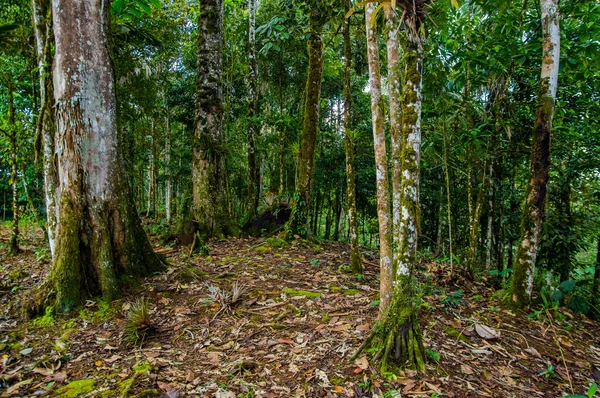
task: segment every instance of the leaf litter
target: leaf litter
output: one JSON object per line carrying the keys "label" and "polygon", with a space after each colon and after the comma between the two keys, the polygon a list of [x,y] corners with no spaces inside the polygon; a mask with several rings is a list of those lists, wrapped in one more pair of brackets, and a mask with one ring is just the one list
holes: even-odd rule
{"label": "leaf litter", "polygon": [[[425,296],[420,318],[425,342],[432,358],[423,374],[407,370],[395,375],[379,375],[365,355],[351,363],[349,359],[368,333],[377,316],[378,271],[376,254],[365,253],[366,276],[360,280],[347,273],[348,246],[337,243],[312,244],[298,240],[274,248],[262,239],[230,239],[210,243],[211,253],[206,257],[188,258],[186,248],[154,247],[168,258],[169,270],[143,280],[141,286],[130,290],[107,309],[95,301],[71,317],[46,319],[47,323],[24,320],[19,310],[20,299],[47,276],[49,264],[37,260],[35,252],[42,245],[40,230],[24,233],[24,254],[7,258],[4,248],[0,249],[0,396],[56,396],[61,388],[87,387],[75,396],[144,396],[181,397],[382,397],[385,391],[395,390],[404,396],[495,397],[557,397],[574,393],[586,395],[589,386],[600,378],[600,328],[598,323],[570,314],[560,319],[550,314],[538,321],[504,309],[493,290],[482,281],[454,287],[443,263],[421,264],[419,279],[434,288]],[[149,314],[155,330],[136,346],[126,343],[123,333],[129,309],[141,295],[148,300]],[[461,300],[447,301],[447,292],[461,289]],[[8,277],[16,269],[22,271],[20,281]],[[0,226],[0,236],[8,236],[9,230]]]}

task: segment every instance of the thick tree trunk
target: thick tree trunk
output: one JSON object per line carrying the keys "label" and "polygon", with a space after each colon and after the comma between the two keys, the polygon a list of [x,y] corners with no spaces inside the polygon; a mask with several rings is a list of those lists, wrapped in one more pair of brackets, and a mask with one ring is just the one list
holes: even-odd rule
{"label": "thick tree trunk", "polygon": [[402,128],[401,123],[401,75],[399,57],[399,43],[398,36],[399,24],[397,20],[396,11],[389,5],[385,7],[388,67],[388,82],[389,112],[391,132],[392,170],[392,202],[393,224],[393,242],[395,247],[398,247],[398,241],[400,234],[400,213],[401,189],[400,185],[402,176],[401,157]]}
{"label": "thick tree trunk", "polygon": [[56,200],[57,185],[55,165],[53,161],[54,145],[54,130],[53,93],[52,72],[51,74],[53,40],[51,6],[51,0],[32,0],[32,13],[33,17],[39,78],[40,100],[41,104],[36,127],[36,142],[41,139],[43,150],[43,169],[46,212],[47,217],[46,228],[51,256],[54,256],[57,223],[56,216]]}
{"label": "thick tree trunk", "polygon": [[54,95],[56,102],[56,132],[55,141],[59,196],[57,238],[50,279],[55,296],[55,307],[58,312],[70,312],[91,295],[100,294],[108,300],[118,296],[121,290],[120,279],[122,275],[141,276],[161,268],[160,260],[154,253],[138,218],[125,177],[121,150],[118,144],[114,83],[108,45],[109,5],[108,0],[54,0],[53,5],[53,17],[56,45],[54,79]]}
{"label": "thick tree trunk", "polygon": [[13,218],[9,249],[9,255],[15,255],[21,252],[18,242],[19,230],[19,216],[18,195],[17,166],[17,136],[15,122],[14,95],[14,87],[11,81],[8,85],[8,108],[9,118],[8,122],[9,128],[9,135],[11,159],[11,167],[10,182],[12,189],[12,206]]}
{"label": "thick tree trunk", "polygon": [[288,238],[297,235],[304,237],[309,237],[311,232],[308,226],[309,214],[312,186],[313,186],[317,137],[319,121],[321,81],[323,72],[323,44],[320,33],[315,30],[318,26],[311,20],[311,35],[308,41],[308,71],[306,87],[306,94],[302,135],[300,149],[298,156],[296,189],[294,196],[292,213],[287,225]]}
{"label": "thick tree trunk", "polygon": [[377,210],[379,226],[380,256],[380,295],[379,316],[383,317],[391,301],[392,295],[392,227],[388,177],[387,154],[385,133],[384,128],[385,122],[383,110],[383,101],[381,90],[379,55],[379,50],[376,24],[372,17],[376,7],[374,3],[367,3],[365,11],[365,15],[367,42],[367,49],[369,69],[369,85],[371,100],[371,108],[376,168],[377,198]]}
{"label": "thick tree trunk", "polygon": [[532,146],[532,154],[529,175],[529,181],[525,203],[523,208],[520,237],[513,269],[513,280],[511,292],[512,304],[519,309],[529,305],[532,293],[536,259],[539,247],[547,184],[549,176],[550,154],[550,141],[558,78],[560,47],[559,17],[557,0],[541,0],[543,40],[543,50],[541,80],[538,109],[533,131]]}
{"label": "thick tree trunk", "polygon": [[[363,270],[359,249],[358,232],[358,223],[356,205],[356,189],[354,157],[355,148],[352,130],[352,97],[351,76],[352,58],[350,38],[350,17],[345,22],[344,37],[344,49],[345,59],[344,82],[344,123],[346,170],[347,198],[349,232],[350,254],[350,264],[352,272],[357,275],[362,274]],[[345,4],[346,14],[350,8],[350,0],[346,0]]]}
{"label": "thick tree trunk", "polygon": [[248,111],[249,120],[248,135],[248,169],[249,173],[248,186],[248,219],[253,220],[256,216],[260,193],[260,177],[259,168],[256,155],[255,138],[258,132],[258,125],[257,121],[258,113],[257,71],[256,56],[255,27],[256,0],[249,0],[248,6],[249,10],[249,93],[250,101]]}
{"label": "thick tree trunk", "polygon": [[202,1],[198,24],[199,28],[197,54],[197,104],[193,151],[192,179],[193,183],[193,214],[200,235],[203,239],[213,236],[223,236],[229,234],[235,234],[236,230],[228,216],[225,186],[224,149],[222,141],[223,104],[222,96],[223,52],[223,21],[224,5],[223,0]]}

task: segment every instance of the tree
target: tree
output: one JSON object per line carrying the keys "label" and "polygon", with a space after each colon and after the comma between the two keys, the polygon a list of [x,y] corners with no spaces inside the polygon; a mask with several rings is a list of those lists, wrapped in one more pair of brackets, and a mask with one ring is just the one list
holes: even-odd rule
{"label": "tree", "polygon": [[248,6],[249,10],[249,88],[250,90],[249,94],[250,98],[248,109],[249,122],[248,133],[248,169],[249,173],[248,184],[248,220],[255,219],[260,195],[260,168],[257,162],[255,143],[255,139],[259,129],[257,121],[258,115],[258,109],[257,74],[256,51],[255,28],[256,0],[249,0]]}
{"label": "tree", "polygon": [[314,178],[317,137],[319,126],[319,121],[321,86],[321,82],[323,71],[323,44],[321,36],[321,26],[325,18],[322,14],[326,4],[320,4],[315,0],[311,0],[308,5],[309,19],[308,60],[308,69],[305,94],[304,116],[300,147],[298,155],[298,166],[292,213],[287,225],[288,236],[297,235],[304,237],[310,236],[311,232],[308,225],[311,196]]}
{"label": "tree", "polygon": [[[427,0],[418,1],[400,1],[396,3],[404,10],[403,14],[406,25],[405,49],[405,80],[402,101],[402,142],[401,165],[402,171],[400,211],[401,215],[398,241],[399,245],[394,254],[395,268],[390,292],[382,292],[382,297],[386,294],[390,295],[391,300],[380,320],[373,328],[369,336],[354,355],[356,356],[373,342],[376,349],[380,351],[376,356],[379,362],[379,369],[384,373],[390,365],[411,367],[422,371],[425,367],[425,352],[415,304],[415,291],[412,273],[416,262],[419,222],[420,161],[421,129],[423,40],[421,32]],[[373,8],[370,3],[367,7],[367,13]]]}
{"label": "tree", "polygon": [[224,147],[222,141],[223,103],[222,97],[223,53],[223,0],[210,0],[202,2],[198,21],[196,111],[194,138],[192,175],[193,189],[193,216],[198,225],[199,236],[203,239],[213,236],[221,236],[236,233],[228,215],[225,185]]}
{"label": "tree", "polygon": [[53,87],[51,67],[52,63],[53,32],[51,13],[52,9],[50,0],[32,0],[32,11],[36,44],[36,50],[39,79],[39,86],[40,106],[36,128],[36,146],[42,146],[44,186],[46,209],[46,229],[51,255],[54,255],[57,222],[56,217],[56,207],[57,179],[55,167],[53,160],[54,146],[54,114],[52,110],[53,102]]}
{"label": "tree", "polygon": [[[358,225],[356,205],[355,153],[354,139],[352,131],[352,94],[351,79],[352,57],[350,38],[350,17],[345,20],[344,35],[344,54],[345,58],[344,81],[344,121],[345,147],[347,194],[348,221],[351,252],[350,266],[354,274],[362,274],[363,270],[362,262],[360,257],[358,237]],[[345,0],[345,12],[348,13],[350,9],[350,0]]]}
{"label": "tree", "polygon": [[386,140],[384,128],[385,122],[383,110],[383,100],[381,90],[381,84],[379,58],[379,47],[378,43],[375,10],[375,3],[367,3],[365,10],[365,17],[367,41],[367,50],[369,69],[369,86],[371,101],[372,120],[375,156],[377,191],[377,212],[379,225],[380,263],[380,300],[379,311],[380,317],[384,315],[392,297],[392,224],[389,191]]}
{"label": "tree", "polygon": [[541,18],[543,34],[543,42],[542,69],[537,113],[533,131],[531,160],[530,164],[528,188],[522,214],[520,238],[513,268],[513,278],[511,292],[512,304],[519,309],[529,305],[532,295],[535,266],[540,240],[546,195],[546,189],[549,176],[550,154],[550,141],[558,78],[560,50],[560,38],[558,4],[557,0],[541,0]]}
{"label": "tree", "polygon": [[[161,268],[161,262],[154,253],[139,220],[123,170],[122,152],[118,144],[114,80],[109,53],[108,37],[109,7],[108,1],[76,0],[53,1],[52,14],[56,47],[54,73],[55,81],[54,92],[56,115],[55,153],[57,164],[59,199],[57,206],[58,220],[55,251],[48,284],[54,295],[54,306],[57,312],[71,312],[90,295],[100,294],[106,299],[113,299],[121,293],[121,276],[141,276]],[[43,289],[36,303],[31,303],[35,309],[44,303]]]}

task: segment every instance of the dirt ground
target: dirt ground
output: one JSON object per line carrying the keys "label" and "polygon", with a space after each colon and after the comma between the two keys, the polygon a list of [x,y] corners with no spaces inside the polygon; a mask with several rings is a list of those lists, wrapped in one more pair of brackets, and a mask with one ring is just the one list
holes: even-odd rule
{"label": "dirt ground", "polygon": [[[572,394],[587,396],[589,386],[600,379],[600,324],[566,311],[539,311],[531,316],[511,314],[502,304],[503,291],[498,292],[483,282],[458,286],[448,285],[448,268],[441,264],[424,260],[418,270],[424,296],[419,317],[430,360],[425,373],[378,374],[365,355],[353,363],[349,359],[366,336],[377,316],[378,272],[376,253],[365,252],[366,275],[360,280],[348,273],[349,253],[347,245],[335,243],[284,242],[276,239],[231,239],[209,243],[209,255],[189,258],[186,247],[172,248],[155,243],[155,249],[167,258],[169,265],[165,271],[145,279],[125,292],[123,299],[109,303],[91,299],[79,313],[64,317],[50,315],[32,320],[23,319],[19,302],[47,276],[49,266],[40,229],[24,231],[23,253],[15,257],[6,256],[9,230],[0,226],[0,396],[119,396],[282,397],[380,397],[384,396],[469,397],[556,397]],[[152,329],[136,346],[126,342],[124,334],[128,313],[143,298],[147,300]],[[231,304],[232,289],[242,296]]]}

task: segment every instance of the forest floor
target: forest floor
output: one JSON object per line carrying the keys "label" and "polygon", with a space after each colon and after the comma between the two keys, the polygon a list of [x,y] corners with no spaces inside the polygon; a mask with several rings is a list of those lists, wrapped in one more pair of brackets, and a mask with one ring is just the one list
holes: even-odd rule
{"label": "forest floor", "polygon": [[[533,317],[513,314],[502,306],[500,294],[482,282],[455,286],[448,285],[448,266],[424,260],[418,272],[424,291],[420,320],[430,360],[423,375],[408,370],[398,375],[379,375],[365,356],[352,363],[349,358],[368,333],[377,315],[378,269],[376,253],[365,253],[366,276],[360,281],[347,272],[348,246],[336,243],[311,244],[306,242],[253,239],[231,239],[209,243],[210,255],[188,258],[186,248],[163,247],[155,240],[155,249],[167,257],[170,266],[162,273],[147,278],[116,302],[88,301],[84,309],[69,317],[47,316],[27,321],[20,315],[20,300],[47,275],[48,270],[41,232],[29,230],[23,234],[23,253],[13,258],[6,255],[9,229],[0,225],[0,396],[110,396],[291,397],[391,397],[394,389],[403,396],[494,397],[556,397],[574,393],[587,395],[589,385],[600,378],[600,324],[564,311],[540,311]],[[149,313],[155,332],[146,336],[142,344],[128,346],[123,337],[128,311],[141,296],[148,299]],[[235,283],[244,290],[240,300],[230,305],[219,305],[219,292],[230,292]]]}

